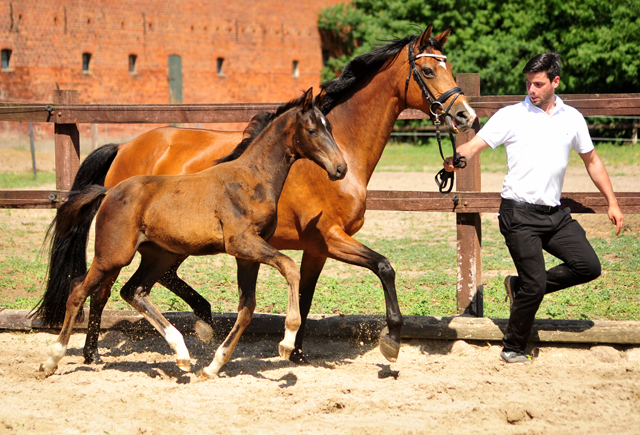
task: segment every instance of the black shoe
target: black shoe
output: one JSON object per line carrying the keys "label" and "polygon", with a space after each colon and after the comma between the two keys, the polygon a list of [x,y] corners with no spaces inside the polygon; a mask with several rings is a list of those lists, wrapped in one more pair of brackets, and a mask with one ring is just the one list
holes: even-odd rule
{"label": "black shoe", "polygon": [[505,351],[503,350],[500,355],[501,359],[506,362],[512,364],[526,364],[531,363],[531,360],[523,353],[512,351]]}
{"label": "black shoe", "polygon": [[507,276],[504,281],[505,291],[506,289],[505,303],[508,299],[510,303],[510,310],[514,309],[513,308],[513,302],[516,294],[518,290],[518,283],[519,279],[518,276]]}

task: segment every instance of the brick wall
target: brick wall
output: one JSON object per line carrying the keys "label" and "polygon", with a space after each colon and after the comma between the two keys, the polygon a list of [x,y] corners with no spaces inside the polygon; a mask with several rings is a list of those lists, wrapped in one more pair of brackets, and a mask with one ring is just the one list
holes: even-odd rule
{"label": "brick wall", "polygon": [[[283,102],[300,95],[300,91],[320,84],[320,71],[322,64],[321,42],[317,26],[317,16],[322,7],[338,3],[342,0],[176,0],[168,1],[146,0],[61,0],[45,2],[41,0],[0,0],[0,49],[11,49],[10,69],[0,71],[0,101],[51,102],[53,88],[79,90],[80,104],[169,104],[168,60],[170,55],[180,55],[182,63],[182,102],[188,104],[242,102]],[[82,72],[82,53],[91,53],[90,72]],[[129,55],[137,55],[135,73],[129,73]],[[223,58],[223,74],[217,74],[217,58]],[[293,77],[293,61],[298,61],[299,76]]]}

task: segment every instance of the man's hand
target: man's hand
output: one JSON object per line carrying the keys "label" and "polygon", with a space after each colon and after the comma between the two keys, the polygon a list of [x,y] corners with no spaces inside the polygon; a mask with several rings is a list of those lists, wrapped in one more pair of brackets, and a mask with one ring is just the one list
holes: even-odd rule
{"label": "man's hand", "polygon": [[453,161],[453,157],[446,157],[443,163],[444,170],[448,172],[458,171],[463,168],[455,167],[454,168]]}
{"label": "man's hand", "polygon": [[614,204],[609,206],[608,212],[608,216],[610,220],[616,227],[616,235],[620,235],[618,234],[622,231],[624,217],[618,205]]}

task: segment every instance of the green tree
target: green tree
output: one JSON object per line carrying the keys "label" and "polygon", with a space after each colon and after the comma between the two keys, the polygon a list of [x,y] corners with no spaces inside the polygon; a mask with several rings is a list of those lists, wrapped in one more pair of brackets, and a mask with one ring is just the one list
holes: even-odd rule
{"label": "green tree", "polygon": [[508,0],[504,1],[482,0],[443,0],[429,4],[416,0],[353,0],[351,5],[340,4],[326,9],[319,15],[319,27],[337,48],[335,57],[331,58],[323,70],[323,79],[327,80],[336,76],[350,59],[387,40],[408,35],[432,23],[436,32],[452,27],[453,33],[444,49],[457,72],[480,73],[483,95],[521,94],[525,92],[521,69],[533,55],[550,50],[559,51],[563,60],[563,71],[559,93],[621,93],[640,92],[640,0]]}

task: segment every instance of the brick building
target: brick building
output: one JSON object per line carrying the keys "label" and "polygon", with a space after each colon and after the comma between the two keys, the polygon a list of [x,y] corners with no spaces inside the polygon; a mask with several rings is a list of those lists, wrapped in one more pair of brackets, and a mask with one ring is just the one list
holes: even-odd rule
{"label": "brick building", "polygon": [[0,48],[2,52],[2,68],[0,72],[0,101],[25,102],[51,102],[53,89],[76,89],[81,104],[135,104],[180,102],[189,104],[239,102],[282,102],[299,95],[300,91],[319,84],[322,61],[321,40],[317,25],[318,14],[323,7],[337,3],[342,0],[209,0],[178,0],[163,2],[152,0],[60,0],[53,2],[34,0],[0,0]]}

